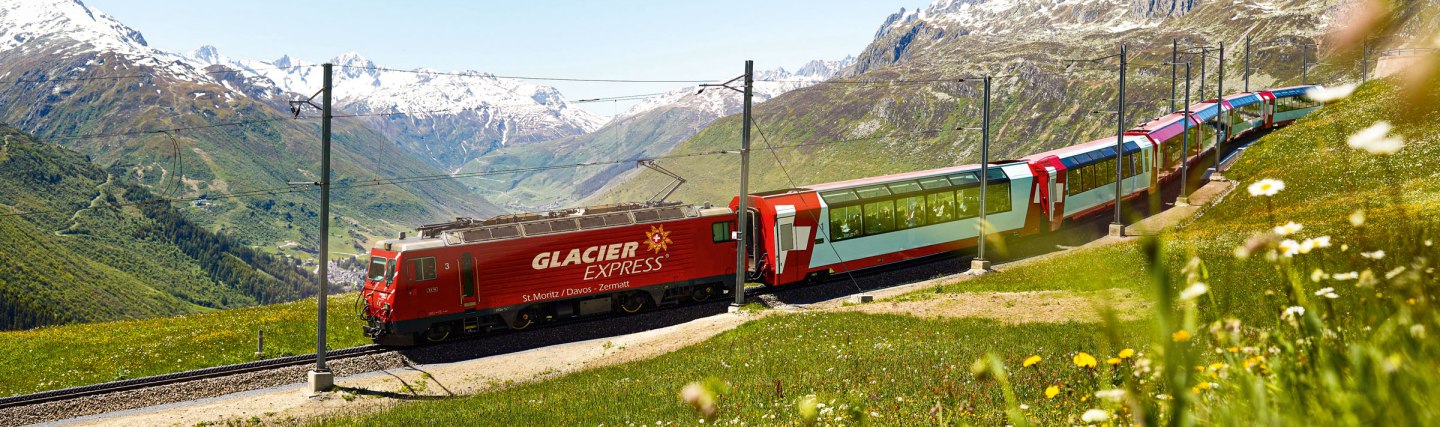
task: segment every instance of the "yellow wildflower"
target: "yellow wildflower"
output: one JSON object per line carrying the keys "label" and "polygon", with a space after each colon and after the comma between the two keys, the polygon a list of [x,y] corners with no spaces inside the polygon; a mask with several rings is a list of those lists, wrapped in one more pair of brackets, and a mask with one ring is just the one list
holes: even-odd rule
{"label": "yellow wildflower", "polygon": [[1231,353],[1235,353],[1239,352],[1239,348],[1237,347],[1230,347],[1226,350]]}
{"label": "yellow wildflower", "polygon": [[1037,355],[1032,355],[1028,357],[1023,361],[1023,367],[1028,367],[1033,366],[1041,362],[1042,358]]}
{"label": "yellow wildflower", "polygon": [[1172,334],[1172,339],[1176,342],[1180,342],[1187,341],[1191,338],[1191,334],[1189,332],[1182,329],[1183,330],[1179,330]]}
{"label": "yellow wildflower", "polygon": [[1085,352],[1079,352],[1073,359],[1073,361],[1078,367],[1093,368],[1097,366],[1097,359],[1093,356]]}
{"label": "yellow wildflower", "polygon": [[1113,357],[1108,359],[1107,359],[1106,363],[1110,365],[1119,365],[1122,361],[1123,360],[1117,357]]}
{"label": "yellow wildflower", "polygon": [[1125,348],[1119,352],[1118,357],[1122,359],[1127,359],[1131,357],[1135,354],[1134,350],[1130,348]]}
{"label": "yellow wildflower", "polygon": [[1045,389],[1044,393],[1046,398],[1053,398],[1057,396],[1059,392],[1059,385],[1051,385]]}

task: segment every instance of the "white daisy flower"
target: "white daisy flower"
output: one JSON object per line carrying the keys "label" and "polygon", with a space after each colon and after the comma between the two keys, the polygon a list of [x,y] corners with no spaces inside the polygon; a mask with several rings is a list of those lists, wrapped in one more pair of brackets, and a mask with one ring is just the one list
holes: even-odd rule
{"label": "white daisy flower", "polygon": [[1281,256],[1288,257],[1292,257],[1300,252],[1300,244],[1294,240],[1287,239],[1279,242],[1279,249],[1281,253]]}
{"label": "white daisy flower", "polygon": [[1377,260],[1385,258],[1386,253],[1382,250],[1377,250],[1372,252],[1362,252],[1361,256],[1368,259],[1373,259]]}
{"label": "white daisy flower", "polygon": [[1252,196],[1273,196],[1285,188],[1285,183],[1280,180],[1266,178],[1256,182],[1247,187],[1249,192]]}
{"label": "white daisy flower", "polygon": [[1304,315],[1305,311],[1305,308],[1301,306],[1291,306],[1284,310],[1281,317],[1288,320],[1293,320]]}
{"label": "white daisy flower", "polygon": [[1364,150],[1373,154],[1388,155],[1399,151],[1404,145],[1404,139],[1388,134],[1394,127],[1387,121],[1377,121],[1375,124],[1352,135],[1347,140],[1347,144],[1352,148]]}
{"label": "white daisy flower", "polygon": [[1181,292],[1180,297],[1181,300],[1192,300],[1208,292],[1208,286],[1204,283],[1195,283]]}
{"label": "white daisy flower", "polygon": [[1291,221],[1284,224],[1286,225],[1277,226],[1273,229],[1274,233],[1281,236],[1285,236],[1297,233],[1303,229],[1303,225]]}
{"label": "white daisy flower", "polygon": [[1357,87],[1355,84],[1346,84],[1338,86],[1332,87],[1317,86],[1307,91],[1306,96],[1312,100],[1323,103],[1328,103],[1346,98],[1354,92]]}
{"label": "white daisy flower", "polygon": [[1109,420],[1110,416],[1108,412],[1098,409],[1090,409],[1083,413],[1081,417],[1081,420],[1087,423],[1097,423]]}
{"label": "white daisy flower", "polygon": [[1334,288],[1330,287],[1325,287],[1315,292],[1314,295],[1324,297],[1329,299],[1333,299],[1338,298],[1338,295],[1334,292]]}
{"label": "white daisy flower", "polygon": [[1332,279],[1340,281],[1349,280],[1353,280],[1358,279],[1359,275],[1357,272],[1352,271],[1352,272],[1336,274],[1332,276]]}

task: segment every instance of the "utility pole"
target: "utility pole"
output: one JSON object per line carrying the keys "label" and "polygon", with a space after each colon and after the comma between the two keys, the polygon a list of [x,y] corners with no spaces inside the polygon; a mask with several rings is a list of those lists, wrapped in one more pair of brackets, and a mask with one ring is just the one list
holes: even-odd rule
{"label": "utility pole", "polygon": [[[989,146],[991,106],[991,87],[992,77],[988,75],[981,78],[983,87],[982,120],[981,130],[982,134],[981,157],[981,168],[979,172],[980,189],[977,256],[972,261],[970,270],[965,273],[971,275],[983,275],[991,270],[991,262],[986,259],[985,254],[987,232],[989,228],[987,212],[989,158],[988,151]],[[974,81],[974,79],[961,79],[961,82]]]}
{"label": "utility pole", "polygon": [[1245,57],[1244,86],[1245,92],[1249,92],[1250,90],[1251,57],[1251,36],[1247,34],[1245,41]]}
{"label": "utility pole", "polygon": [[737,309],[745,304],[744,290],[748,268],[747,259],[749,250],[747,244],[751,239],[748,228],[748,176],[750,149],[750,130],[752,118],[753,70],[753,60],[745,60],[742,119],[740,186],[738,209],[736,213],[738,216],[736,274],[735,292],[732,308]]}
{"label": "utility pole", "polygon": [[1362,77],[1362,83],[1368,82],[1368,61],[1369,45],[1368,39],[1362,42],[1362,61],[1361,65]]}
{"label": "utility pole", "polygon": [[1201,50],[1199,85],[1199,93],[1202,94],[1201,98],[1203,102],[1203,93],[1205,92],[1206,70],[1206,65],[1208,57],[1208,47],[1202,47]]}
{"label": "utility pole", "polygon": [[1224,178],[1220,175],[1222,164],[1222,149],[1223,143],[1226,138],[1225,134],[1228,129],[1229,117],[1224,107],[1224,100],[1223,102],[1224,90],[1223,82],[1224,76],[1224,43],[1220,41],[1219,48],[1219,64],[1217,67],[1217,98],[1216,102],[1217,114],[1215,118],[1215,133],[1216,137],[1215,144],[1216,168],[1212,179],[1221,180]]}
{"label": "utility pole", "polygon": [[327,351],[326,332],[328,288],[328,255],[330,172],[332,105],[333,91],[332,78],[333,64],[325,63],[323,69],[322,119],[321,140],[322,145],[320,187],[321,192],[319,249],[320,255],[318,272],[320,284],[317,302],[317,322],[316,367],[308,373],[310,392],[316,394],[329,390],[333,385],[333,374],[326,365],[325,355]]}
{"label": "utility pole", "polygon": [[1190,61],[1185,62],[1186,74],[1186,80],[1184,102],[1186,107],[1183,113],[1181,166],[1180,189],[1180,194],[1175,203],[1176,206],[1189,206],[1188,199],[1188,148],[1191,123],[1190,98],[1191,70]]}
{"label": "utility pole", "polygon": [[1178,59],[1178,39],[1174,39],[1172,42],[1172,60],[1169,62],[1172,67],[1172,90],[1170,98],[1169,96],[1170,106],[1170,112],[1176,111],[1175,102],[1176,99]]}
{"label": "utility pole", "polygon": [[1302,85],[1308,84],[1308,44],[1302,44]]}
{"label": "utility pole", "polygon": [[1121,218],[1123,198],[1123,137],[1125,129],[1125,96],[1127,57],[1126,45],[1122,43],[1120,47],[1119,64],[1119,94],[1117,102],[1117,125],[1115,161],[1116,169],[1114,217],[1112,223],[1109,227],[1109,236],[1124,237],[1124,226]]}

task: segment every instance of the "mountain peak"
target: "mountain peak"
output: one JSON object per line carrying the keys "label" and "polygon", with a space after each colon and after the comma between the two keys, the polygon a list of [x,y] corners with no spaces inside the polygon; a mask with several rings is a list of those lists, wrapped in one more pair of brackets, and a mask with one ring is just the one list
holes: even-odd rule
{"label": "mountain peak", "polygon": [[148,50],[148,44],[141,33],[126,26],[103,12],[89,8],[79,0],[26,0],[0,2],[0,51],[46,45],[62,38],[88,44],[93,48],[114,50],[133,51]]}
{"label": "mountain peak", "polygon": [[188,53],[188,57],[206,65],[226,64],[231,61],[219,52],[217,48],[211,45],[204,45]]}
{"label": "mountain peak", "polygon": [[375,68],[375,63],[366,58],[356,51],[351,51],[342,54],[332,59],[332,64],[342,67]]}

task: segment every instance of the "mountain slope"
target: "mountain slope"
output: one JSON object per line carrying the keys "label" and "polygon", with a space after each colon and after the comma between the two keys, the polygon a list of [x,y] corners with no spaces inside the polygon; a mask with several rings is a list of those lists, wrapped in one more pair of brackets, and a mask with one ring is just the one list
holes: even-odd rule
{"label": "mountain slope", "polygon": [[[1171,41],[1189,47],[1226,45],[1225,79],[1226,93],[1243,91],[1243,43],[1247,32],[1257,44],[1315,40],[1331,23],[1327,17],[1340,1],[1280,1],[1247,3],[1018,0],[940,0],[921,11],[903,11],[885,19],[873,42],[865,48],[841,81],[783,95],[756,108],[751,190],[757,191],[979,161],[978,133],[955,129],[980,126],[981,85],[957,82],[959,78],[993,74],[991,159],[1013,157],[1114,135],[1115,114],[1091,112],[1115,110],[1117,61],[1112,58],[1087,62],[1065,60],[1112,57],[1122,43],[1129,45],[1126,128],[1170,111]],[[671,170],[696,178],[677,195],[688,200],[729,200],[734,195],[738,161],[691,160],[673,161]],[[1252,56],[1251,88],[1299,84],[1300,47],[1292,45],[1258,50]],[[738,148],[740,120],[728,116],[676,147],[675,154]],[[1194,55],[1194,101],[1215,97],[1216,52],[1208,51],[1205,84],[1200,84],[1200,55]],[[654,188],[664,179],[639,175],[601,197],[608,201],[645,197],[638,189]],[[1311,68],[1312,83],[1359,77],[1359,67],[1341,63]],[[801,147],[766,152],[766,144]]]}
{"label": "mountain slope", "polygon": [[[286,182],[316,180],[319,171],[318,122],[312,118],[290,119],[283,92],[241,88],[256,80],[237,70],[213,66],[205,68],[185,58],[147,47],[140,34],[77,1],[44,0],[0,4],[0,74],[0,79],[17,81],[0,95],[0,120],[88,155],[97,163],[125,169],[129,176],[167,196],[221,195],[254,190],[274,190],[272,194],[206,203],[189,209],[186,215],[210,229],[230,234],[249,246],[266,246],[298,255],[315,252],[315,194],[306,188],[288,189]],[[417,223],[499,211],[461,186],[445,180],[401,185],[382,185],[345,190],[342,186],[400,177],[444,175],[442,171],[415,159],[380,133],[350,117],[335,120],[334,173],[335,250],[348,250],[371,238],[411,228]],[[165,128],[189,128],[169,133],[142,133]]]}
{"label": "mountain slope", "polygon": [[[583,134],[599,128],[605,120],[582,109],[573,107],[555,88],[473,71],[448,73],[431,70],[394,70],[381,67],[353,51],[333,58],[336,106],[353,114],[398,114],[363,117],[362,121],[398,144],[409,153],[443,170],[455,170],[468,161],[496,148]],[[223,66],[238,70],[256,80],[255,85],[260,88],[308,95],[322,86],[322,71],[317,65],[285,56],[274,61],[232,60],[212,46],[205,46],[187,55],[202,64]]]}
{"label": "mountain slope", "polygon": [[[683,140],[692,136],[716,119],[741,112],[743,96],[733,91],[715,88],[702,92],[696,87],[685,87],[645,101],[612,119],[605,127],[587,134],[538,143],[504,147],[468,163],[460,172],[465,173],[532,168],[655,157],[666,154]],[[573,205],[602,192],[604,188],[631,175],[654,173],[637,168],[633,162],[579,168],[564,168],[522,173],[501,174],[470,180],[470,185],[488,198],[513,210],[530,211]],[[832,77],[851,64],[853,57],[837,61],[812,61],[793,73],[782,68],[757,72],[752,102],[758,105],[784,93],[808,87]],[[663,183],[647,191],[657,191]]]}
{"label": "mountain slope", "polygon": [[201,312],[214,309],[288,301],[314,294],[314,277],[282,258],[256,252],[230,238],[204,230],[146,190],[125,179],[121,170],[106,171],[89,163],[84,156],[54,145],[41,143],[8,126],[0,125],[0,260],[0,330],[73,322],[108,320]]}

